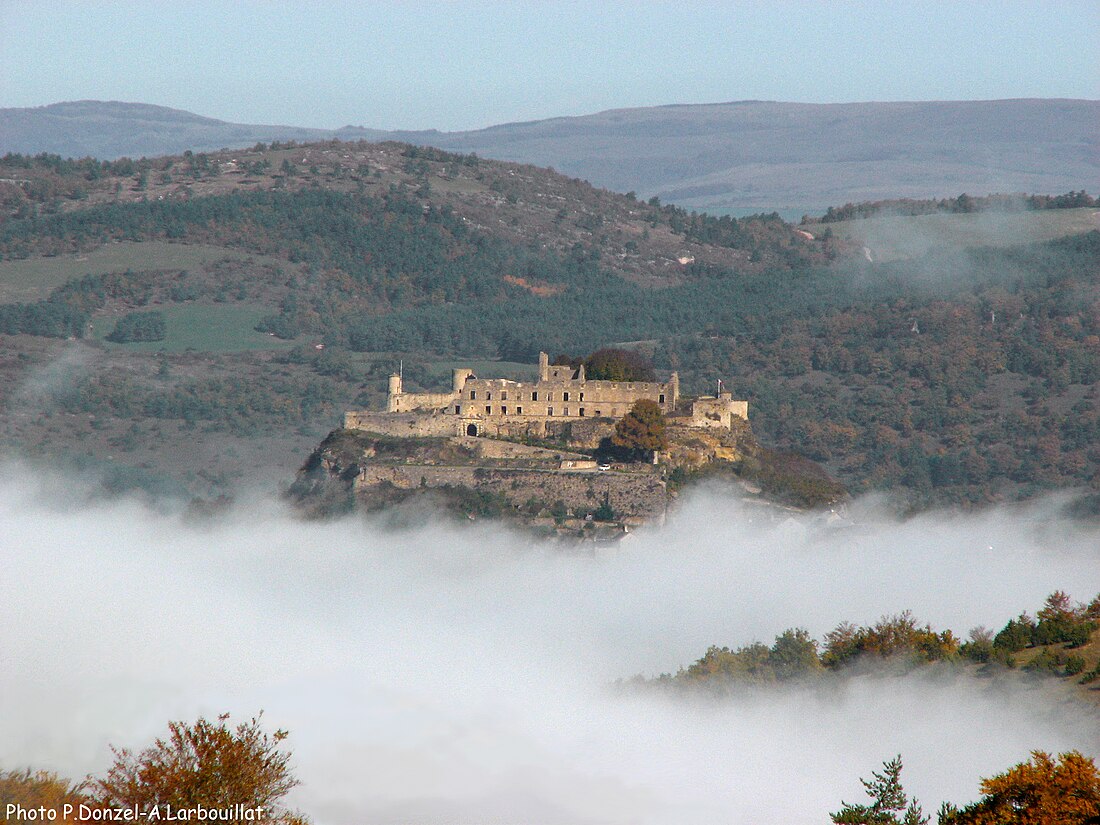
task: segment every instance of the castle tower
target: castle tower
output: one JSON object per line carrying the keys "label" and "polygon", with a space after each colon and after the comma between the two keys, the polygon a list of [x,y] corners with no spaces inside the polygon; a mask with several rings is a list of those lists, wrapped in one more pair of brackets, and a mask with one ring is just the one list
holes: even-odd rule
{"label": "castle tower", "polygon": [[671,397],[671,406],[674,411],[678,405],[679,395],[679,381],[677,372],[672,372],[669,381],[669,390]]}
{"label": "castle tower", "polygon": [[466,368],[455,368],[452,372],[452,392],[459,396],[462,392],[465,384],[468,378],[473,377],[473,370]]}
{"label": "castle tower", "polygon": [[545,382],[549,380],[549,357],[547,353],[539,351],[539,382]]}
{"label": "castle tower", "polygon": [[402,393],[402,378],[400,374],[394,373],[389,377],[388,402],[387,408],[389,412],[399,412],[399,397]]}

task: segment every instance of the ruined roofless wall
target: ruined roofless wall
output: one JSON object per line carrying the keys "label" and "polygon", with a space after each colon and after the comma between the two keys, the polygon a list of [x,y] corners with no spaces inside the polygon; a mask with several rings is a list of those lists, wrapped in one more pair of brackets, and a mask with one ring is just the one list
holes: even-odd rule
{"label": "ruined roofless wall", "polygon": [[748,401],[734,401],[730,393],[723,393],[717,397],[706,396],[695,399],[692,403],[690,425],[699,428],[715,428],[730,429],[732,425],[732,418],[737,417],[747,420],[748,416]]}
{"label": "ruined roofless wall", "polygon": [[[658,404],[667,416],[674,417],[679,397],[679,379],[674,372],[668,382],[623,382],[586,379],[584,366],[549,365],[547,353],[539,353],[539,380],[532,382],[519,382],[506,379],[479,378],[468,368],[453,369],[451,393],[404,393],[401,375],[395,374],[389,378],[388,413],[394,415],[418,414],[425,417],[421,426],[415,424],[416,419],[391,425],[376,419],[370,419],[369,429],[385,433],[399,432],[409,435],[487,435],[544,438],[562,433],[558,422],[580,422],[592,419],[621,419],[640,399],[649,399]],[[730,428],[733,416],[747,419],[748,405],[746,401],[733,401],[730,393],[724,392],[718,397],[703,397],[694,402],[688,425],[703,428]],[[367,429],[371,412],[351,412],[344,419],[349,428]]]}

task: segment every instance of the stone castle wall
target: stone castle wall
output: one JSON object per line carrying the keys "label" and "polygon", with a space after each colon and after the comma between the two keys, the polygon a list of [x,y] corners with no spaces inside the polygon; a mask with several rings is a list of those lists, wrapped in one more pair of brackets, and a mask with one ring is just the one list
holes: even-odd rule
{"label": "stone castle wall", "polygon": [[581,447],[596,449],[601,439],[611,434],[614,421],[626,415],[637,401],[644,399],[655,401],[669,418],[675,417],[688,427],[729,429],[735,416],[748,420],[748,403],[734,400],[729,392],[694,400],[690,416],[676,416],[680,382],[674,372],[668,382],[624,382],[586,379],[583,365],[578,368],[549,365],[546,353],[540,353],[539,378],[534,382],[518,382],[506,379],[479,378],[469,369],[454,369],[451,393],[404,393],[400,374],[389,377],[388,413],[353,411],[345,414],[345,427],[406,436],[478,436],[545,439],[566,438]]}
{"label": "stone castle wall", "polygon": [[596,472],[586,469],[576,471],[481,468],[462,466],[412,465],[367,465],[355,482],[355,488],[369,488],[386,482],[400,489],[427,487],[459,486],[489,491],[503,496],[517,509],[533,498],[548,506],[559,500],[571,511],[578,509],[593,509],[602,503],[605,496],[618,518],[633,521],[649,520],[663,517],[667,502],[667,489],[659,477],[653,474]]}
{"label": "stone castle wall", "polygon": [[420,412],[396,413],[365,411],[347,411],[344,417],[344,428],[401,437],[428,436],[437,436],[446,437],[459,435],[459,421],[452,417]]}

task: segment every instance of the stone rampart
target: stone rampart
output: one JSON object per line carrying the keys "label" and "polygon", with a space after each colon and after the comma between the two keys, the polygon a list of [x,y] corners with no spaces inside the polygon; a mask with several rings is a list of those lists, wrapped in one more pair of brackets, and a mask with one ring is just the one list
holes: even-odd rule
{"label": "stone rampart", "polygon": [[454,436],[460,434],[460,423],[456,418],[427,413],[394,413],[363,411],[347,411],[344,418],[344,428],[379,433],[385,435],[404,437],[425,436]]}
{"label": "stone rampart", "polygon": [[430,488],[448,486],[460,486],[484,490],[503,495],[508,502],[518,509],[533,498],[548,507],[560,499],[569,510],[597,508],[606,498],[619,519],[646,520],[663,518],[667,503],[667,492],[664,482],[656,475],[644,473],[594,472],[590,470],[564,471],[425,465],[367,465],[354,483],[357,490],[388,482],[399,489]]}

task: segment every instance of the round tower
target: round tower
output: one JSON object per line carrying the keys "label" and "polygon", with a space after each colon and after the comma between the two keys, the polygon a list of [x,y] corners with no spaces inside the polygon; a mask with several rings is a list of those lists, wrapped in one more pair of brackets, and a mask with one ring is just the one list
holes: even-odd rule
{"label": "round tower", "polygon": [[388,412],[399,412],[399,397],[402,393],[402,378],[400,374],[394,373],[389,378],[388,403]]}
{"label": "round tower", "polygon": [[452,392],[456,394],[461,394],[467,379],[473,377],[473,370],[466,368],[455,368],[453,371]]}

